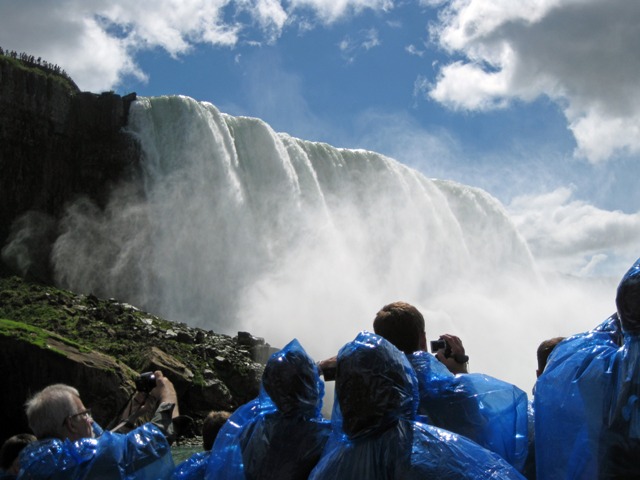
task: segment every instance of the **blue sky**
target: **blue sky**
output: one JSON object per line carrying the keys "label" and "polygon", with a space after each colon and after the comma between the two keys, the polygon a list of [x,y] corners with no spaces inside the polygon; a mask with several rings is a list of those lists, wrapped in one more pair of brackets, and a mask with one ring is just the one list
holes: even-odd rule
{"label": "blue sky", "polygon": [[640,251],[640,192],[637,186],[640,170],[640,51],[640,3],[624,0],[415,0],[185,0],[181,1],[69,0],[0,0],[0,47],[27,52],[62,66],[83,89],[98,92],[106,90],[149,96],[181,94],[212,103],[225,113],[260,117],[276,130],[341,147],[369,149],[384,153],[432,177],[445,178],[483,188],[502,201],[531,248],[542,269],[573,276],[608,275],[621,276]]}

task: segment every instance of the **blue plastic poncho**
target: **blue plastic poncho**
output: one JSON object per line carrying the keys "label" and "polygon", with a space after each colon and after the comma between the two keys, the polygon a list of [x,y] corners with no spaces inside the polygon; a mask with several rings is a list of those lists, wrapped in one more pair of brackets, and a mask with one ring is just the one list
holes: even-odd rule
{"label": "blue plastic poncho", "polygon": [[260,397],[235,412],[221,430],[214,444],[206,475],[206,479],[305,479],[318,460],[330,433],[330,422],[322,418],[321,411],[324,384],[319,377],[317,367],[296,339],[271,356],[265,367]]}
{"label": "blue plastic poncho", "polygon": [[502,458],[460,435],[416,421],[418,402],[418,383],[413,369],[404,354],[383,338],[368,332],[361,332],[354,341],[342,347],[338,355],[336,393],[340,415],[335,419],[344,434],[335,436],[310,476],[309,480],[350,480],[356,478],[365,478],[369,480],[415,480],[428,478],[455,479],[519,479],[524,478]]}
{"label": "blue plastic poncho", "polygon": [[[225,480],[242,479],[244,474],[242,455],[239,442],[239,438],[245,427],[254,421],[258,416],[277,411],[275,406],[261,386],[260,395],[255,399],[238,408],[221,428],[213,445],[206,468],[205,479]],[[184,478],[184,480],[198,480],[198,476]]]}
{"label": "blue plastic poncho", "polygon": [[419,414],[423,415],[428,423],[465,436],[482,446],[498,454],[519,470],[523,469],[527,454],[528,427],[527,422],[527,396],[525,392],[511,384],[487,375],[477,373],[452,375],[441,362],[427,352],[416,352],[408,357],[418,376],[420,397]]}
{"label": "blue plastic poncho", "polygon": [[98,438],[87,438],[72,442],[68,440],[50,439],[35,442],[29,445],[21,452],[20,461],[22,468],[18,479],[53,479],[76,480],[101,478],[131,480],[148,480],[169,479],[174,469],[174,464],[169,445],[163,433],[153,424],[145,424],[126,434],[113,433],[106,431]]}
{"label": "blue plastic poncho", "polygon": [[569,338],[557,345],[550,356],[547,366],[536,384],[535,406],[536,468],[539,480],[552,479],[640,478],[640,406],[638,402],[640,395],[640,259],[624,276],[619,286],[616,301],[618,311],[593,330]]}
{"label": "blue plastic poncho", "polygon": [[205,477],[206,470],[209,460],[210,451],[206,451],[204,452],[198,452],[192,455],[178,465],[173,473],[172,480],[203,480]]}

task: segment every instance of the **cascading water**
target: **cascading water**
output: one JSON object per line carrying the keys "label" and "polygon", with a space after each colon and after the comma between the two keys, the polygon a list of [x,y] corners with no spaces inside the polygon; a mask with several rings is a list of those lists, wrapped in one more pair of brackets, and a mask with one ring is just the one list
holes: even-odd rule
{"label": "cascading water", "polygon": [[[431,180],[389,158],[369,151],[340,149],[276,133],[261,120],[222,114],[213,105],[182,97],[139,98],[130,111],[130,131],[139,138],[145,156],[142,182],[125,184],[117,188],[104,211],[84,201],[69,207],[53,255],[58,283],[73,290],[122,299],[167,318],[229,334],[245,329],[278,347],[296,336],[316,360],[329,356],[363,329],[370,329],[377,309],[394,300],[413,302],[426,316],[428,337],[435,338],[442,333],[457,333],[464,341],[476,369],[513,381],[532,376],[538,338],[530,339],[525,353],[520,344],[530,335],[518,327],[518,320],[530,313],[521,300],[542,286],[529,251],[498,201],[481,190],[451,182]],[[504,354],[521,357],[520,367],[493,357],[486,344],[498,341]]]}

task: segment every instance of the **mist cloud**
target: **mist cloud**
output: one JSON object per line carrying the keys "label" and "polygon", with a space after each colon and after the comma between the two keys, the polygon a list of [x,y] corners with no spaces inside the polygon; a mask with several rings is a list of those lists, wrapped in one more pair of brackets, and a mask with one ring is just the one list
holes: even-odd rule
{"label": "mist cloud", "polygon": [[564,0],[519,2],[486,0],[451,1],[440,11],[439,22],[431,27],[432,38],[449,54],[462,55],[463,59],[445,64],[439,70],[437,79],[427,91],[431,98],[453,109],[481,111],[505,107],[517,100],[530,101],[545,95],[560,105],[577,142],[576,155],[597,163],[618,154],[634,154],[640,152],[640,93],[637,88],[637,79],[640,74],[640,57],[636,51],[640,39],[640,4],[623,0],[602,1],[594,0]]}

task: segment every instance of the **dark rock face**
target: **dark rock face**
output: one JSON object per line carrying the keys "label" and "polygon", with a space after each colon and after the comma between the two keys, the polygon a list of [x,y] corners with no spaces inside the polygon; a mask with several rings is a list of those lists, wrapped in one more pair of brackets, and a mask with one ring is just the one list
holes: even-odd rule
{"label": "dark rock face", "polygon": [[[25,66],[0,56],[0,178],[0,245],[4,245],[13,222],[27,211],[36,211],[56,219],[66,203],[84,194],[100,205],[104,204],[111,186],[124,176],[133,174],[140,158],[140,148],[134,139],[121,129],[126,125],[129,106],[135,99],[135,93],[123,97],[110,93],[96,94],[79,91],[75,85],[58,76]],[[37,272],[42,275],[48,272]]]}
{"label": "dark rock face", "polygon": [[5,386],[2,405],[3,440],[10,435],[29,431],[26,416],[24,412],[24,403],[29,397],[43,388],[54,383],[64,383],[77,387],[84,403],[91,408],[96,419],[103,426],[118,414],[117,409],[126,403],[129,397],[127,387],[132,390],[135,373],[123,364],[106,355],[96,352],[83,352],[77,347],[52,334],[44,334],[45,340],[43,345],[9,335],[4,328],[0,336],[0,358]]}

